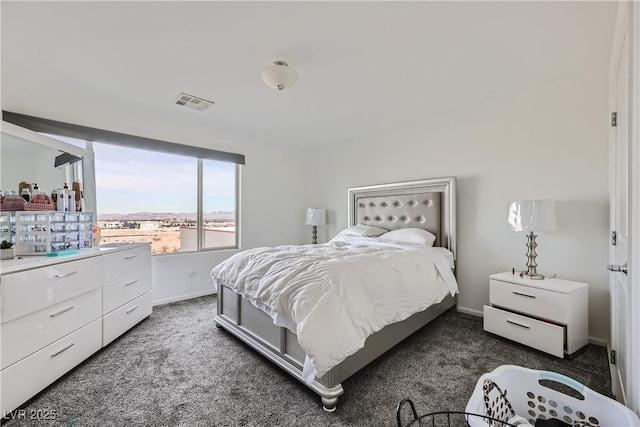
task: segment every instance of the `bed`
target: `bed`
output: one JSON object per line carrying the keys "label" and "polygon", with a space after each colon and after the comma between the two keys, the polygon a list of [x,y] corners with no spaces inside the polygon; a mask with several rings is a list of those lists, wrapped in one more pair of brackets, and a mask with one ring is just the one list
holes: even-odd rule
{"label": "bed", "polygon": [[[312,317],[297,306],[280,319],[269,298],[258,301],[256,294],[263,291],[262,285],[252,285],[252,280],[263,280],[259,268],[239,278],[239,274],[226,264],[229,260],[213,269],[212,276],[218,292],[215,325],[231,333],[317,393],[325,410],[332,411],[336,409],[339,396],[344,393],[342,382],[416,331],[456,304],[455,292],[446,276],[455,273],[456,238],[455,233],[455,177],[442,178],[353,188],[348,189],[348,227],[380,227],[390,231],[416,228],[429,231],[435,240],[432,248],[418,250],[435,254],[433,277],[437,277],[441,295],[419,311],[383,327],[372,325],[373,333],[357,331],[366,335],[358,349],[348,348],[347,356],[339,356],[337,364],[322,363],[322,359],[310,345],[309,336],[318,337],[330,346],[333,342],[325,340],[327,335],[335,334],[338,349],[343,350],[342,337],[337,331],[350,328],[335,328],[333,317],[340,317],[331,313],[332,307],[344,304],[338,299],[324,296],[316,303],[323,309],[309,309],[314,313],[322,313],[325,317],[327,328],[309,328],[314,333],[307,333],[300,325]],[[281,256],[282,251],[301,251],[301,259],[353,244],[348,237],[337,238],[323,245],[307,245],[272,248],[258,248],[247,251],[244,266],[251,265],[262,256]],[[357,251],[363,251],[367,255],[353,255],[359,260],[374,256],[380,259],[390,257],[414,257],[413,252],[391,247],[386,243],[372,243],[363,248],[355,237]],[[298,261],[292,257],[284,257],[278,264]],[[441,258],[447,258],[447,271],[443,270]],[[385,250],[384,254],[378,255],[377,250]],[[339,291],[335,291],[343,298],[348,299]],[[302,301],[310,301],[304,295]],[[237,283],[231,284],[232,276]],[[304,271],[315,271],[300,267]]]}

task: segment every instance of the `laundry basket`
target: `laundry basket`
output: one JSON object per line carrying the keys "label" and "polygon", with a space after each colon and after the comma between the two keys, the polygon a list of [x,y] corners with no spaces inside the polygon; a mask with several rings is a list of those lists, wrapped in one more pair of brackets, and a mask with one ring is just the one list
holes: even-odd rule
{"label": "laundry basket", "polygon": [[[501,388],[516,414],[525,418],[534,426],[536,419],[546,419],[555,418],[569,424],[592,427],[623,426],[627,427],[640,426],[640,420],[630,409],[614,400],[597,393],[569,377],[553,372],[533,370],[514,365],[503,365],[481,376],[467,405],[466,412],[486,414],[483,387],[486,378],[491,380]],[[473,427],[489,426],[477,417],[476,419],[469,419],[469,425]]]}

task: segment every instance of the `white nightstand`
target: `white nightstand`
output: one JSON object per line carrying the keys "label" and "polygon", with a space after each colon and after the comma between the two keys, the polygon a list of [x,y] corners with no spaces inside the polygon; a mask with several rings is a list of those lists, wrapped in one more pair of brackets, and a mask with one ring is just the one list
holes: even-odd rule
{"label": "white nightstand", "polygon": [[588,343],[588,284],[559,279],[532,280],[526,277],[520,277],[519,273],[506,272],[490,276],[490,306],[484,306],[484,330],[562,358],[566,354],[570,355]]}

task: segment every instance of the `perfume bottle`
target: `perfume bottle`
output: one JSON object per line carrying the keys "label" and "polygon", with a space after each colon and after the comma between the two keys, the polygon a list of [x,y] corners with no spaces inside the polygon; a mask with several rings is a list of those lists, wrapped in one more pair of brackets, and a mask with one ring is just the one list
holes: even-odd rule
{"label": "perfume bottle", "polygon": [[28,188],[23,188],[21,191],[21,195],[23,199],[28,203],[31,197],[31,196],[30,192]]}

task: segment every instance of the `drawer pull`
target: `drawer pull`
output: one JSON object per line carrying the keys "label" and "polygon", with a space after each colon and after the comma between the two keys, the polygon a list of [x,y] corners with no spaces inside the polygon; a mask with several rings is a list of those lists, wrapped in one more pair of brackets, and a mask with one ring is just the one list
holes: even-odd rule
{"label": "drawer pull", "polygon": [[537,296],[522,293],[514,291],[512,291],[513,294],[526,297],[535,299],[536,297]]}
{"label": "drawer pull", "polygon": [[137,257],[139,255],[135,254],[137,255],[133,255],[125,256],[125,260],[127,260],[132,259]]}
{"label": "drawer pull", "polygon": [[59,355],[73,346],[74,346],[74,343],[72,343],[53,354],[51,354],[51,357],[55,357]]}
{"label": "drawer pull", "polygon": [[126,314],[128,314],[134,311],[140,307],[138,306],[136,306],[126,311]]}
{"label": "drawer pull", "polygon": [[62,314],[71,310],[75,307],[73,305],[55,313],[50,314],[50,318],[51,316],[52,318]]}
{"label": "drawer pull", "polygon": [[509,320],[505,320],[509,323],[526,329],[530,329],[530,326],[525,325]]}
{"label": "drawer pull", "polygon": [[138,282],[137,278],[136,280],[132,281],[128,283],[125,283],[125,286],[129,286],[134,284]]}
{"label": "drawer pull", "polygon": [[66,277],[79,273],[79,271],[71,271],[73,272],[64,273],[53,276],[56,278],[62,278]]}

